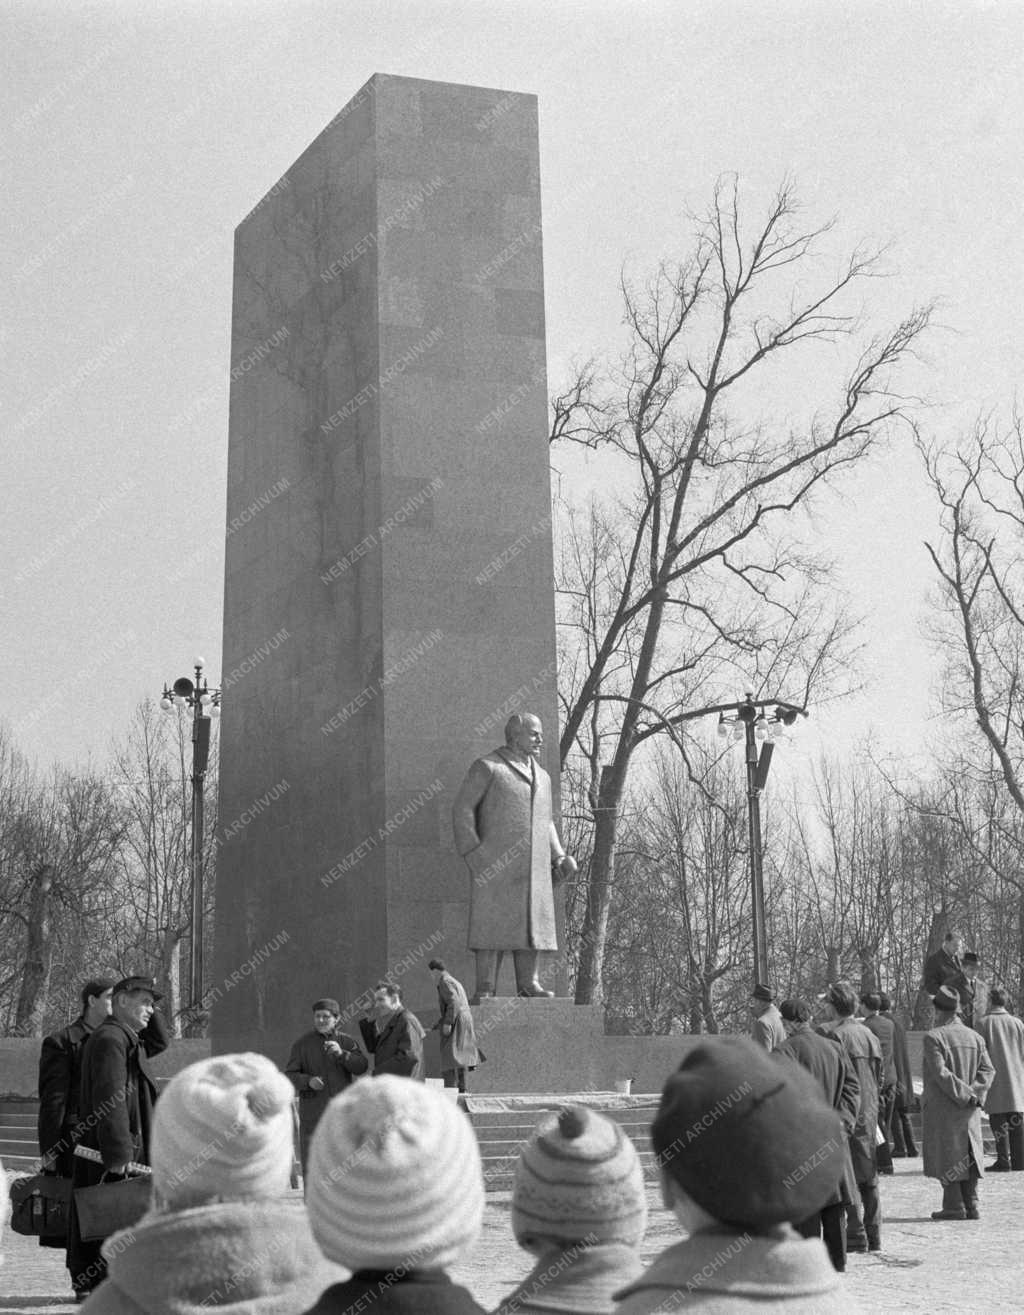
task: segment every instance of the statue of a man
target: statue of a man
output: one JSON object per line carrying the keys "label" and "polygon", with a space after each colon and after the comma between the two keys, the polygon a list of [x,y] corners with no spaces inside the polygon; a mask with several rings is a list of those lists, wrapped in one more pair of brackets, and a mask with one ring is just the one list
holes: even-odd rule
{"label": "statue of a man", "polygon": [[456,846],[472,874],[468,945],[476,954],[476,1000],[494,994],[504,952],[514,951],[517,991],[521,996],[550,996],[554,993],[543,988],[537,978],[538,951],[557,949],[552,881],[569,877],[577,870],[574,860],[565,853],[552,819],[551,779],[537,759],[544,740],[540,719],[534,715],[512,715],[505,728],[506,745],[473,762],[452,807]]}

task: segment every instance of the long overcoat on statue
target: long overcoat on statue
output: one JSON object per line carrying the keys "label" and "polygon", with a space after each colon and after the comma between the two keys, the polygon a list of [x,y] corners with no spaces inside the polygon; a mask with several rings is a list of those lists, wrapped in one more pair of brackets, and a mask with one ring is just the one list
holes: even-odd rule
{"label": "long overcoat on statue", "polygon": [[452,974],[446,971],[439,976],[437,983],[438,998],[441,1015],[437,1027],[441,1034],[441,1073],[453,1071],[461,1067],[468,1068],[476,1067],[482,1060],[477,1046],[473,1019],[464,987]]}
{"label": "long overcoat on statue", "polygon": [[986,1110],[993,1113],[1024,1112],[1024,1021],[1000,1007],[992,1009],[982,1020],[980,1029],[995,1070],[995,1077],[986,1096]]}
{"label": "long overcoat on statue", "polygon": [[552,789],[549,774],[532,759],[525,764],[516,761],[507,749],[501,748],[473,762],[452,807],[455,844],[472,874],[468,944],[472,950],[557,949],[551,861],[562,854],[552,815]]}
{"label": "long overcoat on statue", "polygon": [[850,1157],[855,1180],[858,1185],[874,1185],[877,1180],[876,1134],[878,1122],[879,1084],[881,1069],[881,1049],[876,1037],[858,1020],[851,1017],[843,1017],[821,1024],[817,1029],[822,1035],[833,1037],[842,1044],[856,1076],[859,1087],[859,1101],[856,1123],[849,1139]]}
{"label": "long overcoat on statue", "polygon": [[948,1015],[950,1020],[926,1032],[923,1037],[922,1150],[924,1175],[950,1183],[968,1178],[972,1159],[979,1176],[983,1176],[983,1153],[981,1106],[995,1074],[983,1038],[955,1015]]}

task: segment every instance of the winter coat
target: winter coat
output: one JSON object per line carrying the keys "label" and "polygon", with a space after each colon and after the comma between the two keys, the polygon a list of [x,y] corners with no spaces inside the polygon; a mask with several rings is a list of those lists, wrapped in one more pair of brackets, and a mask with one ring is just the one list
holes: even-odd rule
{"label": "winter coat", "polygon": [[640,1277],[643,1267],[637,1251],[622,1243],[607,1243],[593,1246],[572,1245],[566,1247],[554,1245],[542,1254],[531,1272],[496,1308],[493,1315],[576,1315],[608,1315],[620,1309],[613,1295],[627,1283]]}
{"label": "winter coat", "polygon": [[927,1032],[923,1036],[922,1150],[924,1175],[948,1183],[969,1178],[972,1159],[980,1177],[983,1173],[981,1109],[994,1076],[994,1070],[983,1039],[953,1014],[949,1020]]}
{"label": "winter coat", "polygon": [[752,1310],[761,1311],[770,1307],[806,1315],[847,1315],[861,1309],[843,1289],[843,1278],[834,1271],[821,1239],[802,1239],[787,1225],[768,1235],[755,1235],[726,1229],[702,1231],[663,1251],[640,1277],[617,1292],[616,1315],[652,1315],[656,1312],[680,1309],[700,1311],[708,1315],[725,1315]]}
{"label": "winter coat", "polygon": [[906,1108],[913,1101],[914,1095],[913,1078],[909,1055],[906,1031],[900,1022],[891,1013],[883,1012],[880,1017],[889,1019],[894,1025],[894,1063],[896,1074],[896,1086],[897,1104],[899,1108]]}
{"label": "winter coat", "polygon": [[551,862],[563,854],[553,822],[551,781],[547,772],[532,758],[526,764],[518,762],[505,747],[473,762],[453,804],[453,823],[456,846],[471,872],[468,944],[472,950],[517,949],[557,950]]}
{"label": "winter coat", "polygon": [[881,1069],[881,1051],[876,1037],[858,1020],[851,1017],[843,1017],[821,1024],[817,1029],[822,1035],[834,1037],[842,1043],[857,1077],[860,1093],[857,1121],[849,1140],[850,1156],[856,1183],[864,1186],[874,1185],[877,1179],[876,1140],[879,1103],[879,1077]]}
{"label": "winter coat", "polygon": [[109,1273],[81,1309],[89,1315],[182,1315],[219,1308],[235,1315],[291,1315],[308,1307],[337,1272],[327,1264],[314,1241],[304,1210],[283,1201],[220,1202],[171,1213],[150,1213],[131,1229],[113,1235],[102,1245]]}
{"label": "winter coat", "polygon": [[69,1026],[43,1039],[39,1063],[38,1089],[40,1101],[37,1126],[40,1156],[51,1154],[56,1156],[55,1173],[70,1179],[73,1165],[73,1147],[77,1138],[81,1074],[81,1056],[86,1041],[93,1031],[81,1016]]}
{"label": "winter coat", "polygon": [[859,1081],[843,1046],[837,1038],[820,1035],[807,1026],[801,1026],[773,1053],[800,1064],[817,1080],[827,1101],[839,1114],[848,1141],[844,1148],[844,1168],[842,1180],[834,1194],[823,1206],[859,1200],[849,1149],[849,1138],[856,1126],[860,1101]]}
{"label": "winter coat", "polygon": [[374,1057],[373,1076],[387,1073],[422,1080],[426,1077],[423,1051],[424,1029],[414,1014],[401,1007],[387,1022],[379,1034],[373,1019],[359,1019],[359,1027],[365,1047]]}
{"label": "winter coat", "polygon": [[751,1036],[753,1040],[769,1051],[776,1049],[786,1041],[786,1033],[781,1014],[775,1004],[771,1003],[763,1013],[753,1020],[751,1028]]}
{"label": "winter coat", "polygon": [[465,990],[461,983],[448,972],[443,972],[438,979],[437,988],[441,1016],[433,1030],[441,1030],[441,1073],[453,1071],[461,1067],[471,1068],[480,1063],[482,1058],[476,1043],[474,1022]]}
{"label": "winter coat", "polygon": [[878,1040],[881,1053],[881,1071],[880,1084],[883,1089],[895,1087],[897,1079],[895,1063],[895,1025],[892,1020],[885,1017],[880,1013],[875,1013],[862,1020],[864,1025]]}
{"label": "winter coat", "polygon": [[484,1315],[483,1310],[464,1287],[456,1284],[441,1270],[416,1270],[403,1272],[400,1263],[388,1270],[374,1271],[360,1271],[347,1281],[330,1286],[306,1315],[353,1315],[357,1312],[366,1312],[370,1315]]}
{"label": "winter coat", "polygon": [[[103,1170],[131,1161],[148,1164],[154,1105],[158,1092],[146,1060],[166,1049],[168,1042],[166,1027],[159,1013],[153,1012],[149,1025],[140,1034],[110,1015],[90,1035],[82,1050],[79,1110],[82,1145],[101,1151],[104,1163],[86,1166],[95,1173],[89,1180],[98,1182]],[[75,1158],[75,1185],[84,1185],[80,1178],[82,1162]]]}
{"label": "winter coat", "polygon": [[985,1109],[991,1113],[1024,1112],[1024,1021],[1002,1008],[994,1008],[981,1021],[981,1032],[996,1074],[986,1096]]}
{"label": "winter coat", "polygon": [[950,956],[945,950],[940,949],[926,959],[923,977],[923,986],[928,995],[933,997],[941,985],[946,985],[959,992],[963,983],[966,979],[962,969],[962,963],[959,956]]}
{"label": "winter coat", "polygon": [[965,1024],[980,1033],[982,1021],[988,1009],[989,986],[980,976],[970,979],[965,976],[958,989],[960,1000],[960,1014]]}
{"label": "winter coat", "polygon": [[[355,1038],[337,1029],[325,1036],[313,1030],[303,1035],[292,1046],[285,1070],[297,1093],[301,1136],[308,1140],[332,1097],[347,1088],[356,1076],[368,1072],[369,1064]],[[341,1046],[341,1055],[335,1056],[326,1050],[326,1042],[334,1040]],[[312,1089],[309,1081],[314,1077],[319,1077],[325,1085],[319,1090]]]}

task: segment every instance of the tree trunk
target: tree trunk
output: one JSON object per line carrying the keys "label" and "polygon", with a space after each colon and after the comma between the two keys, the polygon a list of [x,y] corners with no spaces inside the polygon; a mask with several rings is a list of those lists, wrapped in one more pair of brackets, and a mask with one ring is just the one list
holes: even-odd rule
{"label": "tree trunk", "polygon": [[596,821],[578,968],[575,1001],[577,1005],[603,1003],[602,973],[606,941],[620,801],[625,771],[612,766],[604,766],[601,771]]}
{"label": "tree trunk", "polygon": [[830,945],[826,947],[826,981],[829,985],[835,983],[839,978],[839,953],[838,948],[834,945]]}
{"label": "tree trunk", "polygon": [[875,953],[868,947],[860,947],[859,956],[861,968],[860,973],[860,993],[877,992],[879,988]]}
{"label": "tree trunk", "polygon": [[165,1001],[163,1007],[163,1012],[172,1036],[181,1037],[181,994],[180,990],[181,934],[179,929],[168,927],[164,933],[161,956],[162,960],[162,979],[165,984]]}
{"label": "tree trunk", "polygon": [[16,1035],[42,1037],[44,1020],[49,990],[52,958],[52,930],[50,916],[54,870],[50,864],[40,864],[34,872],[27,923],[27,936],[24,965],[24,974],[19,994],[15,1023]]}

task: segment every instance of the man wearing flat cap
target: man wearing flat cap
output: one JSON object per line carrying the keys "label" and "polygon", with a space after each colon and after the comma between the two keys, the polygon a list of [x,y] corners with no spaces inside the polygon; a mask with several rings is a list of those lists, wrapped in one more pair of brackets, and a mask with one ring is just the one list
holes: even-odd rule
{"label": "man wearing flat cap", "polygon": [[931,1215],[934,1220],[978,1220],[978,1181],[983,1175],[981,1111],[995,1075],[983,1038],[959,1019],[959,993],[947,986],[940,986],[933,998],[936,1025],[923,1036],[922,1151],[924,1176],[936,1178],[943,1184],[942,1208]]}
{"label": "man wearing flat cap", "polygon": [[847,1309],[837,1275],[820,1240],[800,1238],[790,1221],[810,1217],[833,1197],[842,1178],[844,1135],[839,1115],[826,1103],[815,1080],[797,1064],[780,1060],[746,1037],[703,1037],[666,1082],[650,1134],[659,1167],[663,1198],[688,1236],[663,1251],[641,1275],[615,1294],[617,1315],[645,1315],[686,1308],[724,1311],[775,1308],[825,1315]]}
{"label": "man wearing flat cap", "polygon": [[753,1040],[767,1050],[771,1051],[782,1045],[787,1038],[781,1015],[775,1004],[772,991],[766,985],[758,984],[752,990],[749,1000],[749,1006],[752,1017],[751,1036]]}
{"label": "man wearing flat cap", "polygon": [[341,1011],[339,1003],[334,998],[322,998],[312,1004],[313,1028],[293,1044],[284,1072],[298,1092],[300,1157],[304,1183],[309,1147],[313,1133],[331,1098],[348,1087],[356,1077],[367,1072],[369,1064],[356,1039],[338,1028]]}
{"label": "man wearing flat cap", "polygon": [[[156,1005],[162,997],[151,977],[135,974],[121,979],[112,987],[111,1012],[90,1035],[82,1050],[79,1115],[82,1132],[74,1160],[73,1181],[75,1189],[128,1177],[132,1164],[149,1164],[150,1142],[157,1087],[146,1060],[166,1050],[170,1036]],[[72,1209],[69,1224],[68,1266],[74,1277],[77,1295],[91,1291],[106,1277],[106,1264],[100,1253],[101,1242],[81,1239],[77,1210]],[[79,1154],[80,1148],[99,1155],[99,1162]]]}

